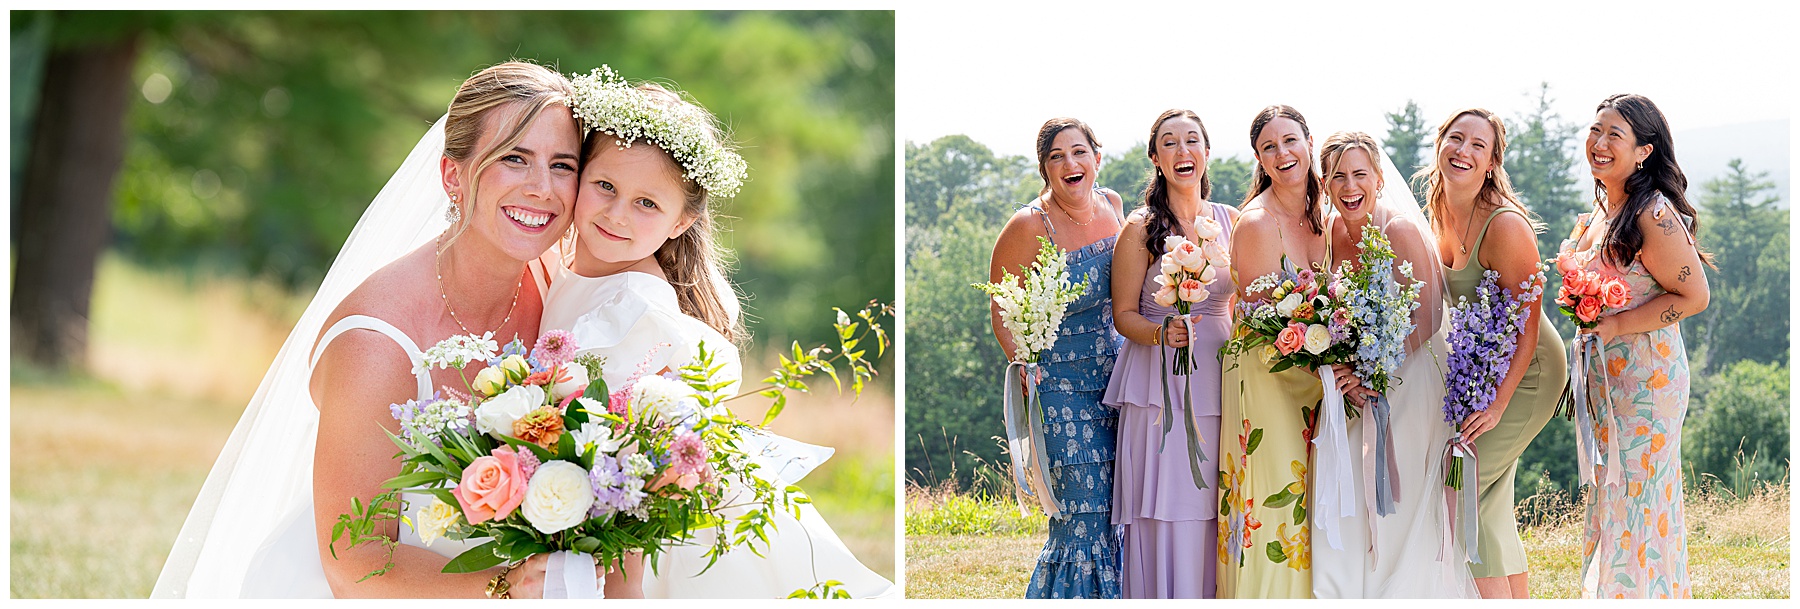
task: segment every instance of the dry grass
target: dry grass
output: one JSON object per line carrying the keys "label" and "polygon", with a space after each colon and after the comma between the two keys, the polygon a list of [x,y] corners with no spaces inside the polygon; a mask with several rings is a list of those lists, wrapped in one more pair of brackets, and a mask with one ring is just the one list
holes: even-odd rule
{"label": "dry grass", "polygon": [[1042,536],[908,535],[906,541],[907,563],[906,598],[925,599],[968,598],[1023,598],[1033,568],[1044,543]]}
{"label": "dry grass", "polygon": [[[284,294],[269,287],[230,280],[189,279],[142,270],[110,258],[103,262],[96,282],[90,364],[96,378],[46,380],[37,372],[15,366],[11,373],[11,595],[16,598],[140,598],[148,596],[167,553],[216,455],[309,296]],[[894,578],[893,398],[880,384],[853,405],[841,398],[798,396],[773,428],[798,440],[838,447],[837,455],[803,481],[821,513],[866,566]]]}

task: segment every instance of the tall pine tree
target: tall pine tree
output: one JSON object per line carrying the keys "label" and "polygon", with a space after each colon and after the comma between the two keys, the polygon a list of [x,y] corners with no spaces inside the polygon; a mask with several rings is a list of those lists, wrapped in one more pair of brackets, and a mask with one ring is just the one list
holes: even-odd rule
{"label": "tall pine tree", "polygon": [[1512,184],[1523,203],[1540,217],[1547,229],[1537,238],[1540,254],[1547,258],[1555,254],[1561,242],[1572,230],[1576,215],[1589,210],[1591,198],[1578,189],[1576,136],[1579,128],[1553,111],[1549,83],[1540,84],[1536,108],[1507,122],[1508,144],[1504,162]]}
{"label": "tall pine tree", "polygon": [[1779,197],[1767,171],[1752,173],[1739,158],[1730,160],[1728,174],[1705,181],[1699,199],[1701,218],[1700,246],[1714,253],[1716,268],[1705,269],[1711,296],[1708,310],[1682,326],[1691,356],[1703,354],[1705,362],[1693,361],[1696,370],[1719,371],[1740,359],[1779,364],[1788,362],[1789,315],[1788,210],[1778,208]]}
{"label": "tall pine tree", "polygon": [[1432,133],[1415,101],[1409,99],[1401,110],[1385,114],[1388,129],[1383,147],[1387,155],[1404,175],[1398,177],[1410,185],[1416,200],[1425,201],[1424,180],[1414,180],[1413,175],[1430,162],[1432,146]]}

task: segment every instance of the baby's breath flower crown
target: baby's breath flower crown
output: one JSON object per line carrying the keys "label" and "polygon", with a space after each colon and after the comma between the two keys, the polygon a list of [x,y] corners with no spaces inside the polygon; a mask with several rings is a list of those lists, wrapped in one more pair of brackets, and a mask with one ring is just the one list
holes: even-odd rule
{"label": "baby's breath flower crown", "polygon": [[575,90],[573,113],[582,123],[585,134],[598,130],[613,135],[627,148],[638,139],[647,140],[669,153],[684,168],[684,178],[699,183],[710,195],[729,198],[737,193],[746,175],[747,165],[743,158],[720,143],[707,132],[713,119],[692,105],[663,103],[631,85],[605,64],[585,75],[574,75],[571,80]]}

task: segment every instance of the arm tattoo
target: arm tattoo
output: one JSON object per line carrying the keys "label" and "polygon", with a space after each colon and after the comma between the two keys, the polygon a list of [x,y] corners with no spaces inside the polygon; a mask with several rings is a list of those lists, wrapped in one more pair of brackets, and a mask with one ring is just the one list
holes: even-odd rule
{"label": "arm tattoo", "polygon": [[1657,226],[1662,227],[1664,235],[1671,235],[1679,228],[1672,218],[1664,218],[1657,223]]}
{"label": "arm tattoo", "polygon": [[1661,320],[1666,323],[1674,323],[1680,319],[1682,313],[1678,311],[1671,305],[1668,310],[1667,310],[1661,314]]}
{"label": "arm tattoo", "polygon": [[1691,275],[1691,271],[1689,266],[1685,265],[1681,267],[1681,268],[1678,274],[1677,280],[1683,282]]}

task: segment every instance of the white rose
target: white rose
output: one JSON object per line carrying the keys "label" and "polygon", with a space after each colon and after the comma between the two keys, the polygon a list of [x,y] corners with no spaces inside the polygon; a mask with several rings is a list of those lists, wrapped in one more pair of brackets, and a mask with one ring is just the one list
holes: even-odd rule
{"label": "white rose", "polygon": [[1214,282],[1217,277],[1217,267],[1209,263],[1202,271],[1197,279],[1204,284],[1210,284]]}
{"label": "white rose", "polygon": [[1301,294],[1295,293],[1289,293],[1276,304],[1276,311],[1283,317],[1289,317],[1305,300]]}
{"label": "white rose", "polygon": [[1162,276],[1168,276],[1176,274],[1182,270],[1180,265],[1173,260],[1171,254],[1166,253],[1160,259],[1160,263],[1159,270]]}
{"label": "white rose", "polygon": [[563,372],[562,376],[569,379],[557,383],[552,387],[551,392],[554,397],[559,403],[573,392],[584,388],[589,383],[589,379],[586,367],[575,363],[566,363],[561,366]]}
{"label": "white rose", "polygon": [[693,389],[685,383],[658,376],[646,376],[638,380],[632,390],[630,400],[633,420],[641,420],[645,417],[654,416],[673,423],[681,413],[681,402],[693,393]]}
{"label": "white rose", "polygon": [[1312,324],[1307,327],[1304,340],[1304,349],[1317,356],[1330,346],[1330,331],[1322,324]]}
{"label": "white rose", "polygon": [[1164,238],[1164,252],[1172,252],[1177,248],[1179,244],[1187,242],[1185,238],[1179,235],[1171,235]]}
{"label": "white rose", "polygon": [[422,542],[429,546],[437,539],[443,537],[449,526],[457,521],[459,515],[455,508],[433,497],[430,504],[421,509],[415,522],[417,531]]}
{"label": "white rose", "polygon": [[512,430],[515,422],[533,410],[544,405],[544,392],[541,387],[533,385],[520,385],[511,388],[504,392],[481,403],[475,410],[477,430],[483,433],[512,437]]}
{"label": "white rose", "polygon": [[589,421],[571,433],[571,438],[578,452],[583,452],[591,444],[595,449],[597,454],[611,454],[617,452],[627,438],[622,434],[614,434],[613,430],[608,426]]}
{"label": "white rose", "polygon": [[1218,238],[1222,233],[1222,227],[1215,221],[1209,217],[1205,216],[1200,216],[1195,219],[1194,223],[1196,238],[1203,240],[1210,240]]}
{"label": "white rose", "polygon": [[551,461],[542,464],[531,478],[520,511],[533,527],[543,533],[555,533],[575,526],[583,522],[595,499],[587,472],[578,465],[565,461]]}
{"label": "white rose", "polygon": [[1229,266],[1229,257],[1225,248],[1214,241],[1210,241],[1201,247],[1201,252],[1206,261],[1213,265],[1222,267]]}

